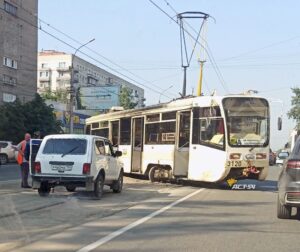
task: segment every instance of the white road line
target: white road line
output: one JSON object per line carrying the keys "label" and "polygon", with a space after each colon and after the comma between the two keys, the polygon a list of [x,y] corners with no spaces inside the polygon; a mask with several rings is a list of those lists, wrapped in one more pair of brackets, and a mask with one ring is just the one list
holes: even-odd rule
{"label": "white road line", "polygon": [[181,198],[174,202],[150,214],[126,226],[120,229],[115,231],[100,239],[95,242],[88,245],[78,250],[77,252],[88,252],[96,248],[101,246],[111,240],[134,228],[135,227],[140,225],[145,222],[162,213],[182,202],[199,193],[204,190],[206,189],[202,188],[198,190],[182,198]]}

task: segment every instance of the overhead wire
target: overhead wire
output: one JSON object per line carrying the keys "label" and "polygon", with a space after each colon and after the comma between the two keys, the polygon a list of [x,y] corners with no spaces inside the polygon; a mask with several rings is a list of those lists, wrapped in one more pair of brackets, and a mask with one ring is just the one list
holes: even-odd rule
{"label": "overhead wire", "polygon": [[243,53],[239,54],[235,56],[222,59],[219,61],[226,61],[239,58],[244,56],[247,55],[258,52],[259,51],[267,49],[281,44],[289,42],[296,39],[300,38],[300,36],[295,36],[288,39],[273,43],[270,44],[253,50],[247,51]]}
{"label": "overhead wire", "polygon": [[[39,20],[40,24],[40,25],[39,29],[45,32],[45,29],[42,28],[41,23],[43,23],[52,29],[61,34],[80,45],[82,45],[82,43],[77,40],[66,33],[55,27],[51,25],[47,22],[38,17],[28,10],[22,6],[18,5],[19,6],[25,11],[31,15]],[[133,76],[139,79],[140,79],[146,83],[151,84],[151,82],[141,77],[125,68],[119,64],[116,63],[111,60],[103,55],[87,46],[85,46],[85,48],[104,59],[112,64],[129,73]],[[132,81],[137,84],[149,89],[154,92],[159,93],[159,92],[141,83],[140,83],[133,79],[127,76],[115,69],[107,65],[102,62],[98,61],[93,58],[88,56],[81,51],[79,50],[81,53],[113,71]],[[161,87],[154,85],[157,89],[163,90]],[[168,98],[173,99],[165,94],[162,95]],[[170,92],[166,92],[173,95],[175,95]],[[71,48],[75,49],[77,48],[73,47]]]}
{"label": "overhead wire", "polygon": [[[26,20],[19,17],[16,18],[18,18],[24,22],[38,29],[39,29],[50,36],[53,37],[63,43],[73,48],[73,49],[77,49],[76,48],[64,41],[54,35],[49,33],[41,28],[38,27],[33,24],[32,24]],[[118,95],[118,94],[112,91],[107,89],[106,87],[102,86],[101,87],[106,90],[110,93],[112,93]],[[18,86],[19,89],[24,90],[24,89],[21,84],[20,86]],[[1,10],[5,11],[4,9],[0,7]],[[25,69],[20,69],[18,69],[22,71],[23,70],[25,71]],[[20,84],[20,82],[16,82],[19,84]],[[35,72],[38,70],[34,70]]]}
{"label": "overhead wire", "polygon": [[[200,45],[205,51],[207,54],[216,73],[221,83],[221,84],[226,92],[229,92],[229,90],[226,83],[224,78],[216,62],[212,52],[208,44],[207,40],[206,40],[201,36],[200,32],[204,23],[203,22],[199,32],[197,32],[195,28],[189,24],[185,19],[184,21],[188,27],[190,27],[197,35],[197,42],[199,37],[205,42],[206,46],[205,48],[201,43]],[[178,13],[167,0],[164,0],[166,3],[177,16]]]}
{"label": "overhead wire", "polygon": [[[209,47],[205,48],[198,40],[197,44],[199,44],[206,52],[209,59],[213,66],[213,68],[216,74],[220,81],[223,88],[226,92],[229,92],[229,90],[225,81],[220,71],[220,70],[216,64],[215,60],[214,60],[210,50],[209,51]],[[151,0],[149,0],[153,5],[166,15],[174,22],[178,25],[180,26],[176,20],[165,11],[159,6],[154,2]],[[190,32],[185,29],[184,29],[187,34],[193,39],[196,41],[196,39]]]}
{"label": "overhead wire", "polygon": [[[134,73],[120,65],[114,62],[108,58],[104,56],[98,52],[94,50],[87,46],[85,46],[85,48],[92,52],[101,57],[112,64],[120,68],[120,69],[129,73],[133,76],[139,79],[140,79],[146,83],[151,83],[150,81],[146,80],[143,78]],[[39,19],[41,22],[45,24],[49,27],[62,34],[70,39],[75,42],[79,44],[81,44],[80,42],[63,32],[54,27],[48,23],[40,19]],[[157,88],[162,90],[162,88],[158,86],[154,85]],[[118,71],[118,69],[112,69],[110,70],[117,71]],[[173,95],[175,94],[170,93]]]}
{"label": "overhead wire", "polygon": [[[91,56],[79,50],[77,51],[80,52],[80,53],[100,64],[101,64],[110,69],[113,71],[114,71],[126,78],[129,79],[139,86],[139,85],[143,86],[156,93],[160,94],[160,92],[152,88],[142,84],[127,76],[115,70],[109,66],[103,63]],[[65,41],[56,36],[45,30],[41,27],[39,27],[22,18],[18,16],[17,17],[17,18],[30,25],[43,32],[53,38],[70,47],[74,49],[74,50],[77,49],[77,48]],[[164,96],[170,99],[172,99],[172,98],[166,95],[167,94],[161,94]],[[4,9],[0,7],[0,10],[7,12]],[[104,90],[106,88],[102,86],[101,86]]]}

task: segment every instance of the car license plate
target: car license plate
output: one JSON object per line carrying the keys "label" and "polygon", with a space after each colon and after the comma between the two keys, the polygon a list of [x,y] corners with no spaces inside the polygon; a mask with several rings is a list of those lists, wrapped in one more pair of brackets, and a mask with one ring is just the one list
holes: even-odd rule
{"label": "car license plate", "polygon": [[72,170],[72,166],[62,165],[52,165],[52,170],[57,170],[59,172],[69,171]]}

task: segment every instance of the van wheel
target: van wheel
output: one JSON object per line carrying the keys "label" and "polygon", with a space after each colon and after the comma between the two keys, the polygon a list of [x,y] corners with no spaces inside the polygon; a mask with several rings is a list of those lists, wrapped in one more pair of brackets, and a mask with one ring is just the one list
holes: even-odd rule
{"label": "van wheel", "polygon": [[51,189],[48,184],[48,183],[43,182],[43,184],[42,182],[39,189],[38,187],[38,192],[41,197],[45,197],[49,195]]}
{"label": "van wheel", "polygon": [[66,185],[66,190],[69,192],[75,192],[76,188],[76,186],[74,185]]}
{"label": "van wheel", "polygon": [[123,170],[121,170],[119,175],[118,180],[114,181],[113,185],[112,186],[113,192],[116,193],[120,193],[122,191],[123,183]]}
{"label": "van wheel", "polygon": [[6,164],[8,161],[8,157],[4,154],[0,154],[0,164]]}
{"label": "van wheel", "polygon": [[94,183],[94,195],[97,199],[101,199],[101,198],[103,194],[104,182],[104,178],[103,174],[99,174],[95,182]]}
{"label": "van wheel", "polygon": [[279,197],[278,195],[277,202],[277,217],[280,219],[290,219],[291,217],[291,206],[282,205],[280,202]]}
{"label": "van wheel", "polygon": [[152,183],[156,181],[155,176],[154,176],[156,171],[159,169],[155,166],[154,166],[150,168],[149,173],[149,179],[151,183],[152,181]]}

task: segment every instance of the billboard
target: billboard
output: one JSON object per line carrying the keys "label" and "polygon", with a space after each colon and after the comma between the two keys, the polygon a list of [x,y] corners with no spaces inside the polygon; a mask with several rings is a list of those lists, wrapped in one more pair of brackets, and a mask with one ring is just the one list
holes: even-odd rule
{"label": "billboard", "polygon": [[[65,111],[54,109],[54,113],[56,117],[56,120],[61,121],[62,127],[65,128],[69,128],[70,122],[70,115],[69,111]],[[83,129],[85,124],[85,119],[90,117],[90,116],[74,112],[73,117],[74,126],[73,124],[74,129]]]}
{"label": "billboard", "polygon": [[107,86],[103,86],[85,87],[80,87],[78,92],[77,93],[77,109],[98,110],[107,110],[114,106],[119,106],[119,100],[120,86],[118,85],[111,85]]}

